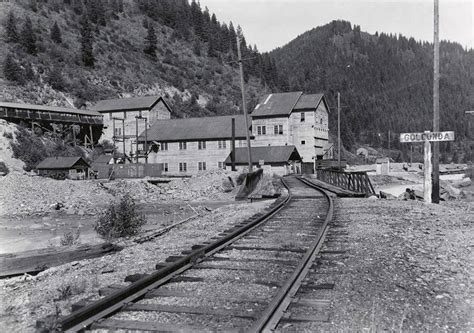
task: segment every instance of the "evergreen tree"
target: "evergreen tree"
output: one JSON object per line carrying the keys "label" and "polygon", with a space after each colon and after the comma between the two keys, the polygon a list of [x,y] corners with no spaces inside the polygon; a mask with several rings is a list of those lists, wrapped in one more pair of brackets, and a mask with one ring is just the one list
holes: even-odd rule
{"label": "evergreen tree", "polygon": [[20,41],[26,52],[30,54],[35,55],[37,54],[36,39],[35,33],[33,29],[32,23],[29,17],[27,17],[23,26],[20,37]]}
{"label": "evergreen tree", "polygon": [[65,82],[63,77],[62,72],[58,65],[53,67],[53,68],[48,75],[47,80],[47,81],[51,86],[54,89],[59,90],[63,90],[65,87]]}
{"label": "evergreen tree", "polygon": [[147,33],[147,35],[145,39],[145,44],[144,53],[145,53],[153,57],[156,57],[157,43],[157,37],[155,32],[154,27],[152,22],[148,22]]}
{"label": "evergreen tree", "polygon": [[62,42],[62,38],[60,29],[57,23],[58,22],[55,22],[51,29],[50,36],[53,41],[57,44],[61,44]]}
{"label": "evergreen tree", "polygon": [[6,21],[4,25],[5,27],[6,32],[7,42],[18,42],[19,38],[16,25],[16,18],[13,12],[14,11],[10,11]]}
{"label": "evergreen tree", "polygon": [[16,82],[21,83],[23,83],[24,79],[22,73],[20,65],[15,61],[11,53],[8,53],[4,61],[3,66],[3,71],[4,75],[7,80]]}
{"label": "evergreen tree", "polygon": [[95,60],[93,54],[93,48],[94,38],[90,23],[88,18],[86,14],[82,16],[81,25],[81,51],[82,61],[85,66],[90,67],[94,67]]}

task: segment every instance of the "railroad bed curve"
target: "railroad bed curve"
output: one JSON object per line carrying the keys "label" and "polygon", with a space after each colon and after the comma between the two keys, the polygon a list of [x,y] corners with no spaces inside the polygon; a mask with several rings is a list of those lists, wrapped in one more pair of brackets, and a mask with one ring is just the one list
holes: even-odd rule
{"label": "railroad bed curve", "polygon": [[[59,329],[76,330],[87,327],[93,331],[133,330],[138,331],[180,331],[184,332],[225,330],[256,331],[269,330],[288,319],[283,314],[306,272],[320,247],[332,215],[332,202],[327,194],[292,176],[284,179],[291,193],[290,198],[280,206],[278,210],[257,224],[246,228],[239,225],[219,238],[214,237],[207,243],[195,246],[193,250],[203,249],[199,256],[195,256],[196,251],[189,251],[195,257],[187,258],[180,257],[170,258],[168,265],[157,265],[158,272],[163,271],[168,274],[158,274],[153,282],[135,282],[124,291],[117,291],[96,302],[86,306],[59,321]],[[235,234],[236,238],[221,240],[227,234]],[[172,265],[177,263],[184,261],[184,265]],[[218,241],[217,247],[211,241]]]}

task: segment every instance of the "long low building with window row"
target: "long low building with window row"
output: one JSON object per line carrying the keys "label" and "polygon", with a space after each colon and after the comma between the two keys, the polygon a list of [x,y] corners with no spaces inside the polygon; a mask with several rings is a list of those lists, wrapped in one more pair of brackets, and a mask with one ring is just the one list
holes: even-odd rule
{"label": "long low building with window row", "polygon": [[[148,163],[162,163],[164,175],[189,175],[210,169],[225,168],[225,161],[231,151],[232,131],[232,119],[235,118],[235,137],[236,147],[246,147],[246,129],[244,115],[226,116],[191,118],[160,120],[154,123],[147,131],[147,144],[151,151],[148,157]],[[140,148],[144,149],[145,134],[143,131],[139,138]]]}

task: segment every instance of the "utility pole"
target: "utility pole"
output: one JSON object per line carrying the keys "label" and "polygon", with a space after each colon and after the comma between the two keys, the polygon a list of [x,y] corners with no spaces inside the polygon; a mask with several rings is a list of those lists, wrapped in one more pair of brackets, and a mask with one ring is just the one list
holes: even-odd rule
{"label": "utility pole", "polygon": [[[439,113],[439,0],[434,0],[434,68],[433,91],[433,131],[438,133],[440,120]],[[432,193],[432,203],[439,203],[439,142],[433,142],[433,162],[432,185],[433,186]]]}
{"label": "utility pole", "polygon": [[238,34],[236,37],[237,44],[238,58],[238,60],[240,72],[241,88],[242,98],[242,106],[245,120],[245,124],[247,147],[248,154],[249,172],[252,172],[252,161],[250,141],[248,118],[246,107],[245,93],[244,86],[244,82],[243,67],[240,46],[240,37]]}
{"label": "utility pole", "polygon": [[388,131],[388,173],[390,173],[390,147],[391,149],[390,144],[391,143],[390,140],[391,138],[390,137],[391,133],[389,129]]}
{"label": "utility pole", "polygon": [[338,91],[337,96],[337,102],[338,120],[338,167],[340,171],[341,169],[341,142],[340,123],[340,94]]}

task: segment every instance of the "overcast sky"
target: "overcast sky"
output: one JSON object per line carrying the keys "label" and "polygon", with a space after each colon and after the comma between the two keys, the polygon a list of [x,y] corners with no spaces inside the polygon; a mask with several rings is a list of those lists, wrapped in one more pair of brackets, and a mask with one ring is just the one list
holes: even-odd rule
{"label": "overcast sky", "polygon": [[[361,26],[361,30],[371,33],[379,32],[397,33],[420,40],[433,41],[433,6],[434,0],[199,0],[203,9],[207,6],[211,13],[215,13],[220,22],[227,22],[232,21],[235,27],[240,24],[246,37],[247,43],[256,44],[260,51],[269,51],[277,47],[284,45],[302,33],[315,27],[326,24],[336,19],[343,19]],[[468,48],[474,48],[474,0],[440,0],[440,38],[457,42]]]}

